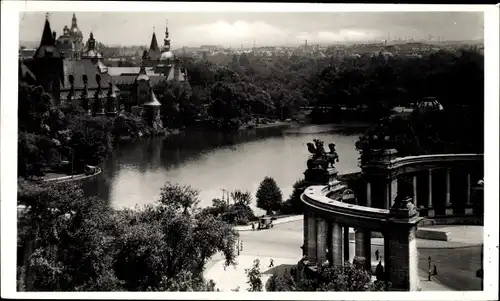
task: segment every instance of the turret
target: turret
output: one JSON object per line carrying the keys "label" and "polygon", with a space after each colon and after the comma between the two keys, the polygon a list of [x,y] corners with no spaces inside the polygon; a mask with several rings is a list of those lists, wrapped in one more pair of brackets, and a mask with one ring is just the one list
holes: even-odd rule
{"label": "turret", "polygon": [[155,52],[159,52],[160,50],[157,40],[154,28],[153,29],[153,33],[150,45],[149,51]]}
{"label": "turret", "polygon": [[82,77],[83,82],[84,84],[84,88],[82,92],[81,99],[81,105],[84,111],[88,113],[90,110],[89,102],[88,83],[88,78],[86,74],[85,73]]}
{"label": "turret", "polygon": [[164,47],[164,51],[170,51],[170,43],[168,27],[168,21],[167,19],[165,32]]}
{"label": "turret", "polygon": [[100,74],[96,74],[95,78],[97,85],[97,89],[94,96],[94,113],[98,115],[102,115],[104,113],[104,109],[102,105],[102,101],[101,96],[102,92],[101,81],[101,76]]}
{"label": "turret", "polygon": [[112,115],[116,114],[117,100],[117,96],[115,92],[114,86],[110,81],[109,86],[107,98],[107,114],[111,114]]}
{"label": "turret", "polygon": [[70,84],[70,89],[67,100],[68,100],[68,103],[72,103],[74,96],[75,92],[74,85],[74,77],[71,73],[68,77],[68,80]]}

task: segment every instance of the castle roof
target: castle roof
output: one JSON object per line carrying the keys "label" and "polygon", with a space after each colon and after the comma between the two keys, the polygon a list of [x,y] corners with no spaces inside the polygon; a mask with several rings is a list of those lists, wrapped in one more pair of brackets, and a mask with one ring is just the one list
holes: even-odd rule
{"label": "castle roof", "polygon": [[63,83],[61,83],[61,89],[69,89],[70,87],[69,81],[66,80],[70,74],[74,76],[74,85],[75,89],[79,89],[84,87],[83,75],[87,75],[88,81],[88,89],[96,89],[98,86],[95,77],[96,73],[101,75],[101,86],[103,87],[109,84],[112,80],[111,76],[105,73],[101,73],[98,66],[94,65],[90,60],[63,60],[63,67],[65,79]]}
{"label": "castle roof", "polygon": [[53,33],[51,30],[50,24],[48,18],[46,18],[40,44],[35,53],[34,57],[38,58],[49,57],[60,58],[61,56],[60,52],[56,49],[56,41]]}

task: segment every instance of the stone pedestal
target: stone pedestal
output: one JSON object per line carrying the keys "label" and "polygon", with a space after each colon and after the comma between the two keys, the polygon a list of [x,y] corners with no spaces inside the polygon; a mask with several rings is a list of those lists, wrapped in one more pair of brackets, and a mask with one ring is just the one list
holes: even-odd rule
{"label": "stone pedestal", "polygon": [[428,208],[427,211],[427,216],[430,217],[435,217],[435,209],[433,208]]}
{"label": "stone pedestal", "polygon": [[446,216],[450,216],[453,215],[453,209],[452,207],[449,207],[445,208],[445,214]]}
{"label": "stone pedestal", "polygon": [[473,208],[471,207],[466,207],[465,210],[465,215],[473,215]]}
{"label": "stone pedestal", "polygon": [[308,184],[313,185],[326,185],[334,182],[337,178],[338,171],[334,168],[323,169],[321,168],[313,168],[311,169],[307,169],[304,173],[304,179]]}

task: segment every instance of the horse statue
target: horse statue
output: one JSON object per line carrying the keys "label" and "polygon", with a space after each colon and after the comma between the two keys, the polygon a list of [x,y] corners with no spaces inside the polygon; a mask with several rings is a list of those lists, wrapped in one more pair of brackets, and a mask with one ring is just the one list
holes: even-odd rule
{"label": "horse statue", "polygon": [[329,166],[334,167],[334,164],[339,162],[339,157],[337,151],[336,153],[335,144],[333,143],[328,144],[328,145],[330,152],[327,154],[326,155],[327,161],[329,165]]}
{"label": "horse statue", "polygon": [[335,163],[339,161],[339,157],[335,149],[335,144],[332,143],[328,145],[330,151],[328,154],[325,150],[323,145],[323,141],[314,138],[313,143],[307,143],[308,151],[312,154],[308,160],[307,165],[309,169],[317,168],[319,167],[323,169],[328,169],[329,166],[333,167]]}

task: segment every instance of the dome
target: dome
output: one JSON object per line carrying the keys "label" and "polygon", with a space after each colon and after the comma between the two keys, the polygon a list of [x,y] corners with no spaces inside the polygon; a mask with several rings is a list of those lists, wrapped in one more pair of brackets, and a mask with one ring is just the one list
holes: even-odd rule
{"label": "dome", "polygon": [[76,27],[72,27],[74,28],[71,28],[71,34],[74,36],[79,37],[83,37],[83,35],[81,31]]}
{"label": "dome", "polygon": [[165,51],[167,52],[162,52],[160,59],[161,60],[163,60],[172,59],[174,55],[173,54],[171,51]]}

